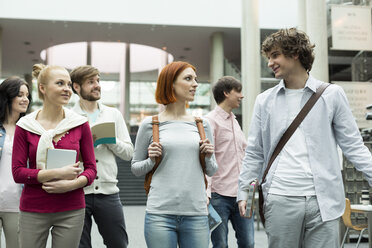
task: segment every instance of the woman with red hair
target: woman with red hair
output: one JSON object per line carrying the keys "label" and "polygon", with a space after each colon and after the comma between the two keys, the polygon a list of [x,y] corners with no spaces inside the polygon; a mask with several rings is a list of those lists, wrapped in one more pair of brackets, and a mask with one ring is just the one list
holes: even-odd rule
{"label": "woman with red hair", "polygon": [[195,95],[198,84],[196,80],[196,68],[188,63],[179,61],[168,64],[161,72],[158,79],[155,98],[157,102],[165,105],[165,110],[158,115],[159,121],[159,132],[160,142],[153,142],[152,131],[152,117],[147,117],[140,126],[137,136],[132,164],[132,172],[137,176],[145,175],[153,169],[156,157],[162,157],[161,162],[153,175],[148,196],[145,220],[145,237],[148,248],[163,248],[190,247],[207,248],[209,241],[209,233],[207,203],[207,198],[204,181],[204,177],[199,158],[199,153],[205,153],[205,172],[208,176],[212,176],[218,168],[215,160],[211,129],[207,121],[203,119],[203,124],[207,137],[204,141],[200,139],[194,116],[187,112],[186,103],[194,100]]}

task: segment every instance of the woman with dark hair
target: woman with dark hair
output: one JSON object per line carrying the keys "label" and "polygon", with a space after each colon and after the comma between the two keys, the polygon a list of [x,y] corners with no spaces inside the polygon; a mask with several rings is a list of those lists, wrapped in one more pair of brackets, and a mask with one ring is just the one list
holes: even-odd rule
{"label": "woman with dark hair", "polygon": [[187,102],[194,100],[197,86],[195,67],[185,62],[173,62],[164,67],[159,76],[155,96],[157,102],[165,105],[165,110],[158,115],[160,142],[153,142],[152,131],[152,117],[147,117],[140,126],[137,136],[132,164],[132,172],[137,176],[144,175],[152,170],[158,157],[162,157],[161,162],[153,174],[148,196],[145,220],[145,237],[148,248],[176,248],[178,244],[180,248],[190,247],[207,248],[209,241],[209,234],[207,200],[203,170],[199,158],[200,153],[205,154],[205,172],[208,176],[212,176],[218,168],[214,156],[214,147],[211,142],[213,138],[209,124],[205,119],[203,123],[207,139],[201,141],[195,119],[186,109]]}
{"label": "woman with dark hair", "polygon": [[[83,228],[85,212],[85,201],[83,187],[92,183],[96,176],[96,168],[92,136],[87,119],[63,107],[68,103],[72,93],[72,85],[69,73],[65,68],[57,66],[46,66],[42,64],[35,64],[33,68],[33,76],[37,78],[39,98],[43,100],[43,107],[23,117],[17,122],[14,139],[14,151],[17,151],[17,156],[12,156],[12,171],[15,182],[24,184],[20,202],[19,227],[20,248],[45,248],[47,239],[51,231],[52,248],[77,248]],[[76,151],[75,163],[58,168],[46,168],[47,149],[67,149]],[[80,155],[83,162],[84,172],[79,166],[78,159]]]}
{"label": "woman with dark hair", "polygon": [[0,190],[1,194],[0,201],[0,235],[3,228],[6,242],[6,247],[19,248],[18,237],[18,224],[19,202],[21,191],[21,185],[15,183],[12,175],[11,164],[13,145],[13,139],[17,121],[25,114],[31,101],[31,96],[29,92],[28,84],[20,78],[16,77],[11,77],[4,80],[0,85]]}

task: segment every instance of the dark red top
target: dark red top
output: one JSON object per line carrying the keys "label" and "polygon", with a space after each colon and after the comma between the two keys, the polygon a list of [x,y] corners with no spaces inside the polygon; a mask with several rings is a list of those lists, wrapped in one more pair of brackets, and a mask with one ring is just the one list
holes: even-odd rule
{"label": "dark red top", "polygon": [[[36,153],[40,135],[35,134],[27,131],[16,125],[13,147],[12,166],[13,177],[16,183],[22,183],[24,186],[20,200],[20,210],[28,212],[49,213],[60,212],[85,208],[85,201],[83,187],[69,192],[58,194],[48,193],[41,188],[42,184],[37,179],[37,175],[40,169],[36,169]],[[54,142],[55,149],[73,149],[77,151],[76,161],[78,161],[80,153],[84,166],[84,171],[80,174],[87,177],[89,186],[97,175],[92,136],[88,122],[85,123],[70,130],[56,143]]]}

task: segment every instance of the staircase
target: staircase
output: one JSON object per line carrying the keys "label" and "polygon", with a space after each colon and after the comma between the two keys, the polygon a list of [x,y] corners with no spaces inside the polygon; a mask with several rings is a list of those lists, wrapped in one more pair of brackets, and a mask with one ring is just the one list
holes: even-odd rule
{"label": "staircase", "polygon": [[[126,161],[116,158],[118,166],[118,186],[120,190],[119,194],[122,204],[126,206],[133,205],[146,205],[147,197],[143,185],[145,176],[140,177],[136,177],[131,171],[131,161]],[[135,143],[135,136],[131,136],[132,142]]]}

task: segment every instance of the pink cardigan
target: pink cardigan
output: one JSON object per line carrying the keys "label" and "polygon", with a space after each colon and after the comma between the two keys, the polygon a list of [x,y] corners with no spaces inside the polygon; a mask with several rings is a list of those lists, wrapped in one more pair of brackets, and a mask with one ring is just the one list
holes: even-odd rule
{"label": "pink cardigan", "polygon": [[[60,194],[54,194],[48,193],[41,188],[42,184],[37,179],[37,175],[40,169],[36,169],[36,152],[40,136],[36,134],[27,131],[16,125],[13,147],[12,166],[13,177],[16,183],[22,183],[24,186],[20,201],[20,210],[28,212],[49,213],[60,212],[85,208],[85,201],[83,187],[76,190]],[[87,177],[89,186],[97,175],[92,136],[88,122],[85,123],[70,130],[56,143],[54,142],[54,147],[58,149],[73,149],[77,151],[76,162],[79,158],[79,151],[84,164],[84,171],[80,174]]]}

